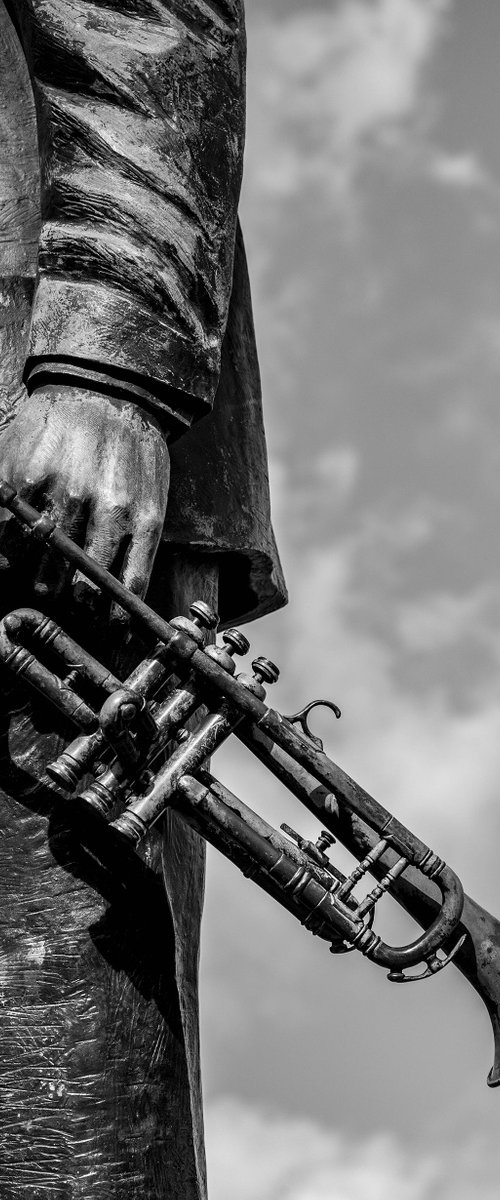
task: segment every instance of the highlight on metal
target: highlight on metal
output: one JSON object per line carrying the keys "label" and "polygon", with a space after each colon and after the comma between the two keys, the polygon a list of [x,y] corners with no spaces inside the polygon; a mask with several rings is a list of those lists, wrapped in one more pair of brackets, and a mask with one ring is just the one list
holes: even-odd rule
{"label": "highlight on metal", "polygon": [[[77,727],[77,735],[58,758],[47,767],[47,773],[66,793],[77,793],[119,842],[136,847],[171,806],[195,829],[313,933],[329,943],[333,954],[355,949],[388,972],[391,982],[412,982],[438,973],[461,949],[469,931],[461,923],[464,899],[461,882],[449,866],[329,758],[307,724],[311,709],[323,704],[340,717],[340,711],[332,701],[316,700],[288,718],[267,705],[265,688],[278,680],[278,668],[265,657],[254,658],[251,672],[236,673],[235,658],[250,649],[246,636],[234,629],[223,631],[219,645],[206,644],[207,635],[217,627],[218,617],[201,601],[192,602],[189,617],[179,616],[167,622],[82,550],[48,518],[21,499],[7,483],[0,483],[0,501],[34,537],[56,550],[128,612],[151,650],[125,680],[120,680],[49,618],[29,607],[11,612],[0,621],[0,661],[48,700]],[[277,831],[207,770],[213,754],[233,734],[326,826],[313,843],[285,824]],[[376,905],[385,893],[397,895],[408,874],[412,888],[420,880],[422,892],[440,895],[426,929],[410,944],[397,946],[386,943],[373,928]],[[343,815],[369,833],[352,873],[345,875],[332,862],[328,853],[341,831]],[[375,886],[360,898],[356,891],[368,872],[376,878]],[[196,713],[198,721],[192,732],[185,725]],[[496,1066],[489,1083],[498,1083],[500,1075]]]}

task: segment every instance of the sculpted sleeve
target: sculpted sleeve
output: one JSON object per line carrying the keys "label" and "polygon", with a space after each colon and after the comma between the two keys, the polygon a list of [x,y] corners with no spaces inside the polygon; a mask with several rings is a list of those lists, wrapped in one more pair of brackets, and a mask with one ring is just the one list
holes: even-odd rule
{"label": "sculpted sleeve", "polygon": [[51,380],[112,380],[116,388],[132,391],[177,433],[211,409],[219,378],[221,349],[231,291],[237,206],[241,180],[244,133],[245,34],[241,0],[17,0],[13,13],[24,44],[35,91],[42,170],[42,220],[38,274],[25,379],[29,388]]}

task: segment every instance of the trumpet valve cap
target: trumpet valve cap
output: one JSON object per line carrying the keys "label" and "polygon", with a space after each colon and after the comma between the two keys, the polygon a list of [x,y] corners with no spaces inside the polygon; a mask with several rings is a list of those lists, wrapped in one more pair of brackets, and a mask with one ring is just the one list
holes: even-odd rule
{"label": "trumpet valve cap", "polygon": [[80,794],[79,800],[103,817],[108,818],[114,805],[114,798],[106,788],[100,786],[98,780],[92,786]]}
{"label": "trumpet valve cap", "polygon": [[126,809],[115,821],[111,822],[110,827],[114,829],[121,839],[136,847],[142,839],[148,832],[148,828],[145,822],[132,810]]}
{"label": "trumpet valve cap", "polygon": [[252,667],[255,675],[260,682],[265,682],[269,684],[275,683],[279,678],[279,668],[270,660],[264,657],[259,657],[252,662]]}
{"label": "trumpet valve cap", "polygon": [[125,702],[120,708],[120,716],[122,721],[126,724],[130,724],[138,714],[138,706],[131,702]]}
{"label": "trumpet valve cap", "polygon": [[190,614],[195,622],[198,626],[209,630],[217,627],[219,622],[219,615],[207,605],[204,601],[199,600],[193,602],[189,609]]}
{"label": "trumpet valve cap", "polygon": [[236,629],[231,628],[224,632],[223,637],[223,641],[226,646],[229,647],[229,653],[234,654],[243,655],[247,653],[250,647],[250,643],[246,636]]}
{"label": "trumpet valve cap", "polygon": [[79,771],[75,769],[76,765],[64,755],[48,764],[45,771],[51,780],[63,788],[68,791],[73,791],[81,779],[81,775]]}

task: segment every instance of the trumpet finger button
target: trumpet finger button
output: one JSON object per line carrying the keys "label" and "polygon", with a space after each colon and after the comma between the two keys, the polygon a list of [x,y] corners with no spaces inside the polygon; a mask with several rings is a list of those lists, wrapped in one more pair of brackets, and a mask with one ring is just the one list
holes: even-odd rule
{"label": "trumpet finger button", "polygon": [[235,653],[239,655],[243,655],[247,653],[250,647],[250,642],[238,629],[229,629],[223,633],[223,643],[230,648],[228,653]]}
{"label": "trumpet finger button", "polygon": [[274,683],[278,680],[280,672],[278,667],[270,660],[264,657],[259,657],[252,662],[252,667],[255,675],[259,681],[270,684]]}
{"label": "trumpet finger button", "polygon": [[219,622],[218,614],[213,611],[205,602],[199,600],[192,603],[189,610],[190,614],[195,622],[202,628],[211,629],[216,628]]}

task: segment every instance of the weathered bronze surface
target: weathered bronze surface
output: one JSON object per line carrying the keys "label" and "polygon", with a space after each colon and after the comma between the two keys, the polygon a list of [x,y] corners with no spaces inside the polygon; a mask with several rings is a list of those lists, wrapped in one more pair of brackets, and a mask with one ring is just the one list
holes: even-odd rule
{"label": "weathered bronze surface", "polygon": [[[63,425],[74,394],[93,393],[93,405],[72,405],[73,454],[57,465],[57,475],[76,500],[89,479],[75,478],[71,463],[85,459],[76,446],[90,435],[110,445],[105,433],[110,409],[101,400],[127,401],[150,417],[149,440],[155,442],[156,423],[169,437],[172,485],[153,582],[156,605],[172,557],[183,546],[220,555],[220,611],[223,621],[240,620],[281,605],[286,595],[270,522],[266,456],[258,366],[244,248],[236,217],[243,149],[245,39],[242,6],[235,0],[211,7],[199,0],[180,6],[176,0],[95,3],[85,0],[9,0],[10,19],[0,0],[1,97],[0,228],[0,278],[2,282],[2,354],[0,380],[3,424],[12,421],[13,407],[24,400],[23,373],[55,428],[46,427],[55,453],[61,451],[60,426],[53,411],[59,389]],[[75,519],[74,507],[47,485],[48,456],[26,461],[28,448],[22,450],[31,479],[57,503],[59,519]],[[8,454],[24,445],[24,423],[11,430]],[[129,500],[110,478],[105,504]],[[173,439],[202,411],[208,414],[185,438]],[[154,521],[158,526],[165,495],[155,501]]]}
{"label": "weathered bronze surface", "polygon": [[[218,607],[224,621],[248,618],[284,603],[285,591],[271,527],[259,377],[243,243],[236,221],[244,132],[244,23],[239,1],[166,0],[0,0],[0,423],[0,470],[137,592],[149,585],[155,607],[166,615],[185,610],[195,594]],[[80,856],[57,791],[42,771],[58,749],[41,704],[31,704],[6,682],[2,711],[0,889],[3,960],[0,1058],[2,1097],[1,1197],[160,1198],[199,1200],[205,1193],[197,1032],[197,960],[204,855],[198,838],[171,816],[147,846],[147,867],[122,886]],[[20,603],[67,612],[65,564],[30,555],[11,531],[1,544],[2,611]],[[127,671],[142,651],[132,644],[121,657],[119,629],[102,648],[103,617],[95,596],[80,582],[79,615],[91,613],[94,644]],[[139,900],[131,915],[130,888]]]}
{"label": "weathered bronze surface", "polygon": [[[464,903],[460,881],[445,863],[326,756],[318,739],[295,729],[307,727],[307,708],[289,719],[265,705],[265,687],[278,679],[279,669],[266,657],[253,660],[253,674],[235,673],[235,656],[249,647],[238,631],[228,630],[221,645],[204,648],[203,629],[213,628],[217,617],[199,601],[191,607],[191,620],[180,615],[167,623],[57,529],[53,522],[19,499],[12,488],[0,482],[0,502],[9,507],[31,535],[60,553],[127,610],[156,647],[123,683],[52,622],[32,609],[18,609],[0,622],[0,661],[43,695],[81,730],[81,735],[46,771],[72,793],[89,771],[94,782],[83,791],[81,801],[106,818],[111,818],[117,805],[124,810],[111,823],[112,830],[136,847],[172,806],[194,828],[255,877],[315,933],[335,944],[356,948],[373,961],[390,969],[389,979],[402,983],[436,974],[449,960],[436,955],[458,925]],[[285,827],[292,843],[277,835],[277,845],[270,827],[202,769],[231,733],[241,734],[246,744],[308,808],[328,824],[330,812],[340,804],[365,819],[379,835],[378,843],[348,878],[332,872],[325,852]],[[402,948],[388,945],[371,929],[376,902],[410,866],[437,883],[441,896],[440,914],[422,936]],[[353,888],[389,848],[398,856],[375,889],[361,903],[353,902]],[[195,730],[189,734],[184,720],[202,705],[206,707]],[[95,710],[86,700],[84,689],[90,684],[101,697]],[[407,976],[404,969],[424,963],[424,974]],[[46,649],[58,665],[53,671],[43,660]],[[180,741],[162,762],[172,740]],[[169,668],[180,678],[171,682]]]}
{"label": "weathered bronze surface", "polygon": [[[330,943],[333,954],[356,948],[372,962],[389,969],[388,979],[397,983],[418,981],[436,975],[453,959],[483,998],[493,1023],[496,1059],[487,1080],[491,1087],[499,1085],[499,922],[465,897],[459,880],[440,858],[328,758],[319,739],[308,727],[309,713],[324,704],[340,717],[340,709],[331,701],[315,700],[289,718],[268,707],[264,685],[274,683],[280,672],[270,660],[259,657],[252,662],[253,674],[236,673],[236,655],[248,653],[249,642],[238,630],[226,630],[220,644],[205,646],[205,633],[215,627],[217,617],[203,601],[192,604],[189,615],[165,621],[85,553],[48,519],[18,497],[10,486],[0,482],[0,502],[11,509],[30,535],[66,557],[134,618],[153,648],[123,683],[60,628],[32,609],[15,610],[0,622],[0,660],[29,686],[45,695],[55,710],[63,713],[81,732],[46,770],[68,793],[75,793],[85,777],[87,785],[73,804],[76,838],[107,866],[127,846],[136,849],[167,812],[173,810],[315,934]],[[327,826],[314,844],[283,824],[279,833],[206,770],[207,759],[234,732],[271,772]],[[378,901],[387,893],[397,898],[424,928],[423,934],[405,946],[388,945],[372,927]],[[334,830],[360,861],[346,877],[326,853],[335,841]],[[371,873],[377,884],[360,899],[355,893]],[[185,721],[204,705],[199,724],[189,733]],[[408,971],[423,963],[423,972]],[[97,699],[90,701],[89,686]]]}

